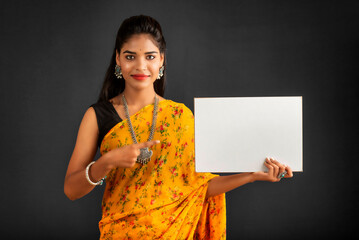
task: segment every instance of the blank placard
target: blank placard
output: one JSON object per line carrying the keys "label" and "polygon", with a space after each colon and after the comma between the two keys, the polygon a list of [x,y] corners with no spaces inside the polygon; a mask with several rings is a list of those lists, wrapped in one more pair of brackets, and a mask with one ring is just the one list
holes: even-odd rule
{"label": "blank placard", "polygon": [[195,126],[195,148],[196,172],[248,172],[263,171],[267,170],[263,163],[266,157],[274,157],[279,161],[290,166],[293,171],[303,172],[302,146],[302,97],[228,97],[224,98],[194,98],[194,104]]}

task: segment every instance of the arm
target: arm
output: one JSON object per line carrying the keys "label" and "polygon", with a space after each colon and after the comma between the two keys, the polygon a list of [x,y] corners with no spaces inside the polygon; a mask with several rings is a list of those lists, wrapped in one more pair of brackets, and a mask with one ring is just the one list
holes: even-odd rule
{"label": "arm", "polygon": [[[96,116],[93,108],[89,108],[85,114],[80,125],[74,150],[69,163],[64,184],[64,192],[69,199],[74,200],[82,197],[91,191],[95,186],[88,183],[85,174],[85,170],[88,164],[93,160],[96,153],[98,134],[98,130]],[[97,182],[107,174],[111,169],[106,158],[105,155],[97,160],[95,164],[92,165],[89,172],[89,176],[92,181]]]}
{"label": "arm", "polygon": [[238,174],[226,176],[219,176],[212,179],[210,181],[208,186],[207,193],[206,197],[210,197],[218,195],[232,190],[245,184],[253,182],[255,180],[253,174],[254,173],[240,173],[242,174]]}
{"label": "arm", "polygon": [[[90,192],[95,186],[90,184],[87,180],[85,171],[88,164],[93,160],[96,153],[98,136],[98,131],[96,115],[93,108],[89,108],[86,112],[83,118],[79,129],[75,147],[69,163],[64,183],[64,192],[70,200],[75,200],[84,196]],[[141,148],[150,147],[160,142],[153,139],[153,141],[130,145],[114,149],[103,155],[89,168],[89,177],[92,182],[97,182],[108,174],[112,168],[121,167],[127,168],[135,166],[135,164]]]}
{"label": "arm", "polygon": [[210,197],[218,195],[227,192],[243,185],[249,183],[256,181],[262,181],[279,182],[280,180],[278,177],[279,173],[287,171],[285,178],[289,178],[293,176],[292,171],[289,166],[284,165],[280,163],[272,158],[267,158],[264,164],[268,168],[268,172],[258,171],[260,172],[244,173],[227,176],[221,176],[213,178],[209,183],[206,197]]}

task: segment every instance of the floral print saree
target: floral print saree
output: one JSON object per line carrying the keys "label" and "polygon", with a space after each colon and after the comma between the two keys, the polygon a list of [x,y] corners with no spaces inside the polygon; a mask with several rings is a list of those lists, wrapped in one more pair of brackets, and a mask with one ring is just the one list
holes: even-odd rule
{"label": "floral print saree", "polygon": [[[183,239],[226,239],[226,221],[225,194],[206,198],[208,182],[217,175],[209,173],[195,173],[194,137],[194,118],[192,112],[183,104],[168,100],[158,102],[158,116],[153,140],[158,140],[162,142],[151,147],[153,154],[150,161],[144,165],[137,163],[131,168],[116,168],[111,170],[107,176],[105,191],[102,202],[102,218],[99,224],[101,239]],[[99,149],[102,155],[113,149],[133,143],[126,119],[113,127],[105,136]],[[143,142],[147,141],[151,128],[154,104],[149,104],[130,117],[138,142]]]}

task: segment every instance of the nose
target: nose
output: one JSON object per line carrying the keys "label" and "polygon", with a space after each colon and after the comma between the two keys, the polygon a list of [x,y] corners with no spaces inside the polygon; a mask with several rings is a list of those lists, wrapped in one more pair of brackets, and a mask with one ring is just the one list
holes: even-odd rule
{"label": "nose", "polygon": [[147,64],[146,59],[141,57],[142,58],[137,58],[137,66],[136,70],[142,71],[147,69]]}

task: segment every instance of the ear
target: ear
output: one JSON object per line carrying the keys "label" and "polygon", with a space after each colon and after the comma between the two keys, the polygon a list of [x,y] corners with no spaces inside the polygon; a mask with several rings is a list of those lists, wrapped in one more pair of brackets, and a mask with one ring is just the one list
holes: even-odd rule
{"label": "ear", "polygon": [[160,55],[160,66],[163,66],[164,64],[164,55],[162,52]]}
{"label": "ear", "polygon": [[120,65],[120,61],[119,58],[120,60],[120,55],[116,49],[116,63],[119,67]]}

